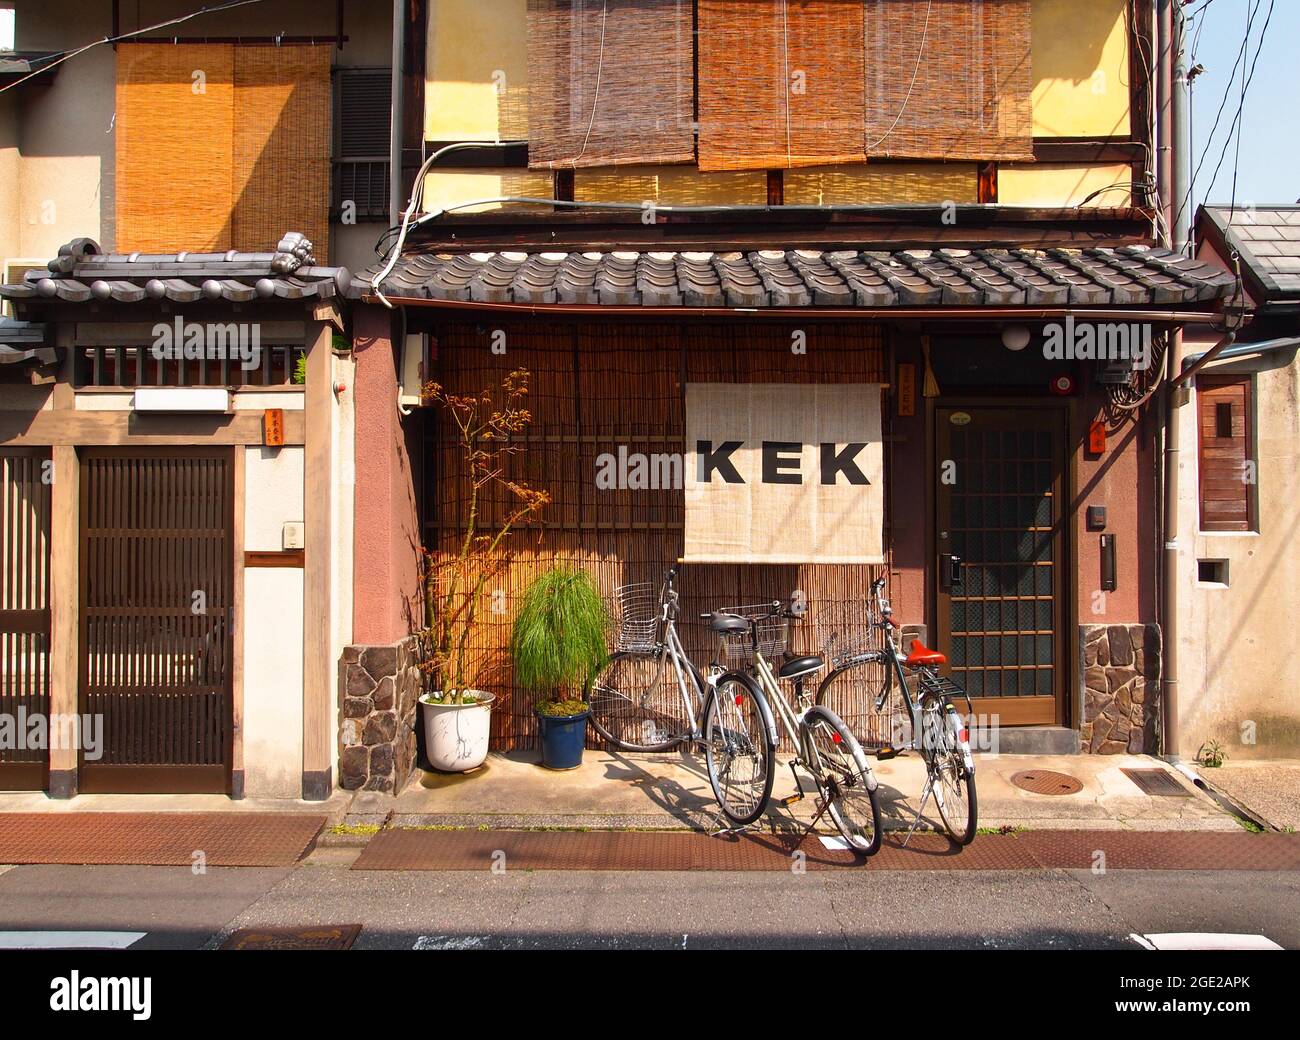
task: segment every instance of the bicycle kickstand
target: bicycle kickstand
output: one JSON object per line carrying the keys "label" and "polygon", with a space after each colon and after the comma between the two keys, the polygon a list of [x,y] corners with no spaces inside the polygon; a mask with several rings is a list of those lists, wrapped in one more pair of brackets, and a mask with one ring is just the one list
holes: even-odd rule
{"label": "bicycle kickstand", "polygon": [[923,788],[921,798],[917,812],[900,847],[906,847],[921,820],[925,807],[933,794],[933,776],[928,774],[926,782]]}

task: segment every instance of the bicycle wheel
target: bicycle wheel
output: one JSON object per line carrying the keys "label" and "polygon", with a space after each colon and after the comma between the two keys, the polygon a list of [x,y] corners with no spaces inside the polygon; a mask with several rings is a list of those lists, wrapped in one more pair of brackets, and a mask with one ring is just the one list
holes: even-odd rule
{"label": "bicycle wheel", "polygon": [[852,850],[871,856],[879,849],[881,838],[880,813],[875,781],[859,743],[845,724],[833,711],[824,706],[814,706],[805,715],[801,727],[805,736],[805,766],[813,776],[828,814]]}
{"label": "bicycle wheel", "polygon": [[713,792],[725,816],[737,825],[746,825],[757,819],[766,808],[774,782],[776,737],[762,693],[754,681],[743,673],[733,672],[722,676],[706,698],[704,736],[706,765]]}
{"label": "bicycle wheel", "polygon": [[953,729],[954,712],[945,709],[943,723],[939,728],[939,741],[933,755],[928,758],[928,770],[934,778],[934,791],[941,819],[951,838],[961,846],[968,845],[974,838],[977,827],[977,801],[974,772],[966,763],[966,756]]}
{"label": "bicycle wheel", "polygon": [[[673,666],[663,655],[616,652],[606,667],[589,686],[586,697],[590,711],[590,721],[599,734],[618,748],[630,751],[662,751],[672,747],[691,735],[691,726]],[[691,673],[699,684],[698,674],[691,668]]]}

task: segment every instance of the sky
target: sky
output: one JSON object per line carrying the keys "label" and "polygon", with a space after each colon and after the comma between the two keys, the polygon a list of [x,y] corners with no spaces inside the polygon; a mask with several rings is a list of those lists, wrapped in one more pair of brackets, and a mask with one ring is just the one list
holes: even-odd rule
{"label": "sky", "polygon": [[1227,203],[1232,197],[1232,172],[1236,164],[1238,202],[1294,203],[1300,200],[1300,0],[1276,0],[1253,79],[1250,83],[1243,112],[1239,164],[1235,163],[1236,140],[1229,146],[1216,182],[1210,181],[1240,102],[1241,67],[1233,80],[1232,71],[1245,33],[1248,10],[1258,9],[1251,32],[1249,52],[1243,63],[1248,72],[1271,0],[1208,0],[1195,0],[1185,9],[1192,14],[1191,35],[1193,59],[1188,66],[1203,65],[1206,71],[1193,79],[1192,108],[1193,170],[1205,148],[1220,103],[1228,90],[1228,100],[1195,185],[1195,203]]}

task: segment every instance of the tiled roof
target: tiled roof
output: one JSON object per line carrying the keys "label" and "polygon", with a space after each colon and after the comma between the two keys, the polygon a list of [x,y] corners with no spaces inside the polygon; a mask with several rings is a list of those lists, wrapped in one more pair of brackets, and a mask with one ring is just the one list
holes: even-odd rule
{"label": "tiled roof", "polygon": [[32,362],[41,363],[52,363],[55,359],[54,346],[48,345],[49,331],[45,324],[15,320],[7,316],[0,316],[0,365]]}
{"label": "tiled roof", "polygon": [[1207,206],[1203,212],[1213,224],[1219,238],[1231,249],[1236,249],[1268,298],[1287,297],[1300,297],[1300,205],[1272,205],[1266,206],[1239,207],[1234,211],[1231,207]]}
{"label": "tiled roof", "polygon": [[0,285],[0,297],[18,300],[47,299],[77,303],[94,301],[131,303],[146,300],[168,300],[181,303],[219,300],[245,302],[260,299],[324,299],[341,296],[352,278],[346,268],[316,267],[311,242],[298,233],[288,233],[272,253],[241,253],[115,254],[102,254],[93,239],[78,239],[60,248],[58,257],[48,263],[49,272],[29,271],[19,285]]}
{"label": "tiled roof", "polygon": [[[873,251],[855,250],[765,250],[753,252],[505,252],[414,254],[403,257],[380,287],[386,296],[496,304],[720,307],[833,307],[1170,305],[1211,302],[1228,296],[1235,281],[1221,268],[1162,249],[1132,246],[1117,248],[1029,250],[1009,249]],[[382,268],[377,266],[354,277],[348,295],[356,299],[371,292],[371,281]]]}

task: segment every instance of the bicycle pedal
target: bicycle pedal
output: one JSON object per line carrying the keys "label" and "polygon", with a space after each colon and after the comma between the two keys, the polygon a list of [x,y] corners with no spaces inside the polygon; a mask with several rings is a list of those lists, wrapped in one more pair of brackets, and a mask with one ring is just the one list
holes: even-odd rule
{"label": "bicycle pedal", "polygon": [[781,805],[788,807],[804,799],[804,795],[800,792],[780,799],[778,800]]}
{"label": "bicycle pedal", "polygon": [[881,747],[876,750],[876,757],[880,760],[888,760],[898,757],[903,754],[903,750],[891,747]]}

